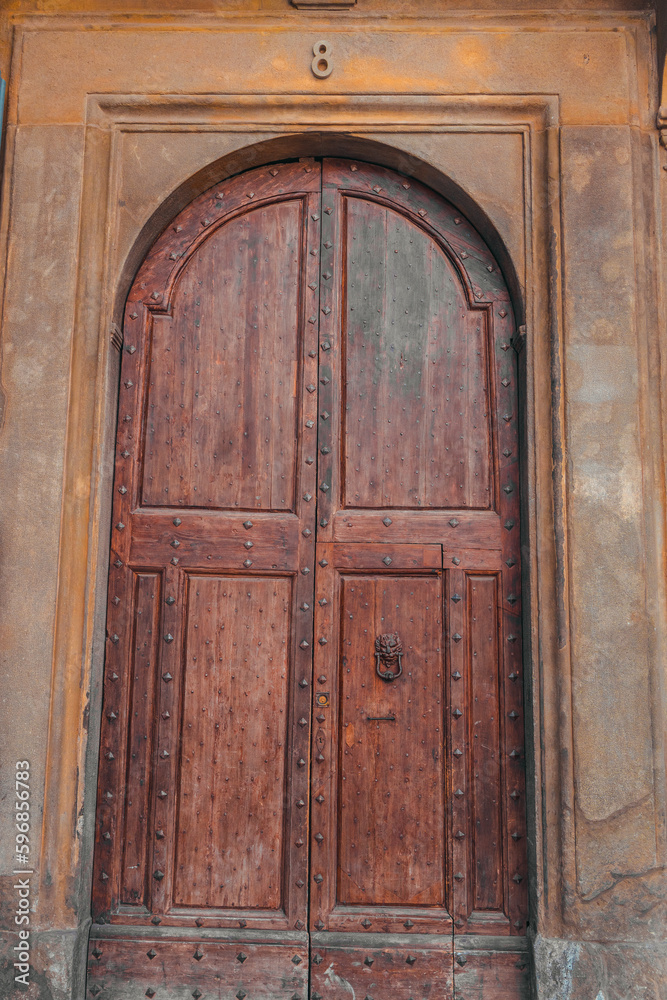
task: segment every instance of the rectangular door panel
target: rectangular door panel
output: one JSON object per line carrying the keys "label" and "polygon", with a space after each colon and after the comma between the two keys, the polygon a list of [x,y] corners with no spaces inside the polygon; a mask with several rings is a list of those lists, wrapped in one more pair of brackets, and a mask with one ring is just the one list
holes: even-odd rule
{"label": "rectangular door panel", "polygon": [[[441,577],[346,575],[341,579],[341,659],[339,731],[342,735],[338,784],[339,822],[337,903],[354,905],[417,906],[444,905],[444,800],[442,616]],[[402,647],[402,675],[395,681],[381,680],[376,669],[376,635],[398,633]]]}
{"label": "rectangular door panel", "polygon": [[88,973],[88,995],[98,1000],[141,1000],[145,997],[158,1000],[242,1000],[247,995],[249,1000],[290,1000],[295,994],[305,1000],[308,987],[308,947],[306,935],[286,932],[279,941],[242,931],[230,932],[197,930],[194,934],[179,928],[164,932],[152,928],[137,928],[131,937],[123,928],[94,928],[91,937],[91,960]]}
{"label": "rectangular door panel", "polygon": [[311,1000],[348,1000],[352,998],[376,1000],[453,1000],[452,948],[446,937],[421,934],[415,937],[405,934],[380,935],[372,933],[364,936],[331,933],[327,934],[313,934],[311,944]]}
{"label": "rectangular door panel", "polygon": [[321,543],[317,545],[315,677],[313,744],[311,927],[315,930],[402,933],[414,927],[415,932],[448,933],[452,925],[447,909],[446,844],[446,798],[447,794],[442,553],[438,545],[340,545]]}
{"label": "rectangular door panel", "polygon": [[286,792],[286,769],[292,580],[288,577],[236,576],[217,577],[191,576],[189,582],[185,640],[175,876],[172,902],[177,906],[279,909],[282,903],[284,828],[283,805]]}

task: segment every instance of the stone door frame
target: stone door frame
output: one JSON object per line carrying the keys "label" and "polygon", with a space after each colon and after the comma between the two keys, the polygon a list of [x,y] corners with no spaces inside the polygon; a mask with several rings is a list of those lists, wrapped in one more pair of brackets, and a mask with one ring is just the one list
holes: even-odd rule
{"label": "stone door frame", "polygon": [[[526,741],[532,932],[540,932],[549,911],[562,908],[570,901],[560,886],[575,886],[573,783],[563,417],[558,100],[553,96],[378,96],[228,95],[149,97],[142,95],[88,95],[75,326],[72,349],[52,687],[39,896],[47,904],[56,928],[74,932],[74,981],[85,974],[94,827],[113,458],[123,305],[134,274],[153,240],[180,209],[213,182],[252,166],[296,156],[344,155],[386,165],[418,179],[438,190],[470,218],[499,260],[512,294],[518,324],[522,324],[522,473],[524,569],[524,657],[526,685]],[[119,262],[112,251],[119,227],[119,195],[125,160],[134,138],[149,133],[163,136],[220,137],[224,153],[211,159],[206,146],[187,178],[175,172],[172,193],[139,225],[131,251]],[[475,137],[491,163],[501,141],[510,136],[521,145],[523,203],[510,207],[522,217],[523,262],[515,259],[494,226],[493,171],[488,171],[487,191],[466,191],[463,179],[453,180],[439,136]],[[52,878],[66,856],[81,874],[75,890],[79,927],[71,928],[72,883],[68,878]],[[78,815],[81,837],[72,844],[71,815]]]}

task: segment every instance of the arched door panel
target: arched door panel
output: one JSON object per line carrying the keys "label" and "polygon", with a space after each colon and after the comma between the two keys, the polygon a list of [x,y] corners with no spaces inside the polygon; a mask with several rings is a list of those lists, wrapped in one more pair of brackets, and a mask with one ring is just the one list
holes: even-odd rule
{"label": "arched door panel", "polygon": [[511,347],[512,311],[503,278],[480,237],[451,206],[417,183],[382,168],[341,160],[310,161],[261,168],[219,184],[190,205],[159,238],[137,275],[126,309],[117,446],[89,976],[89,995],[120,1000],[129,988],[151,997],[334,998],[342,991],[372,997],[455,996],[456,982],[488,999],[523,995],[526,972],[514,945],[527,928],[521,655],[516,358]]}

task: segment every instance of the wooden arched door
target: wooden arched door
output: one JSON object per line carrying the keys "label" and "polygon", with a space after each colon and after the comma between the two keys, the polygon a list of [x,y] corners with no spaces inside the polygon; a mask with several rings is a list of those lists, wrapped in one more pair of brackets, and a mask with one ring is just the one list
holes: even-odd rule
{"label": "wooden arched door", "polygon": [[194,201],[160,237],[139,271],[126,306],[117,442],[88,994],[101,1000],[140,996],[163,998],[375,998],[518,997],[525,988],[526,872],[520,603],[517,375],[512,307],[498,266],[471,224],[432,190],[383,168],[342,160],[309,160],[261,168],[223,182]]}

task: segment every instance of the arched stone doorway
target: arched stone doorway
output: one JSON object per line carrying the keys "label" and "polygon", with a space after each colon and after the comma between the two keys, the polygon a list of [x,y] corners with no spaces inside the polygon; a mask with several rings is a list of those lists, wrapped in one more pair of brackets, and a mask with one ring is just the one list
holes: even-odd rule
{"label": "arched stone doorway", "polygon": [[126,306],[117,444],[93,905],[88,988],[102,997],[121,997],[128,981],[150,996],[342,996],[351,989],[369,995],[452,996],[454,954],[486,997],[521,994],[526,969],[509,944],[527,929],[521,653],[517,378],[512,305],[498,264],[468,220],[434,192],[394,171],[356,161],[325,159],[274,164],[227,180],[193,201],[160,236],[137,275]]}

